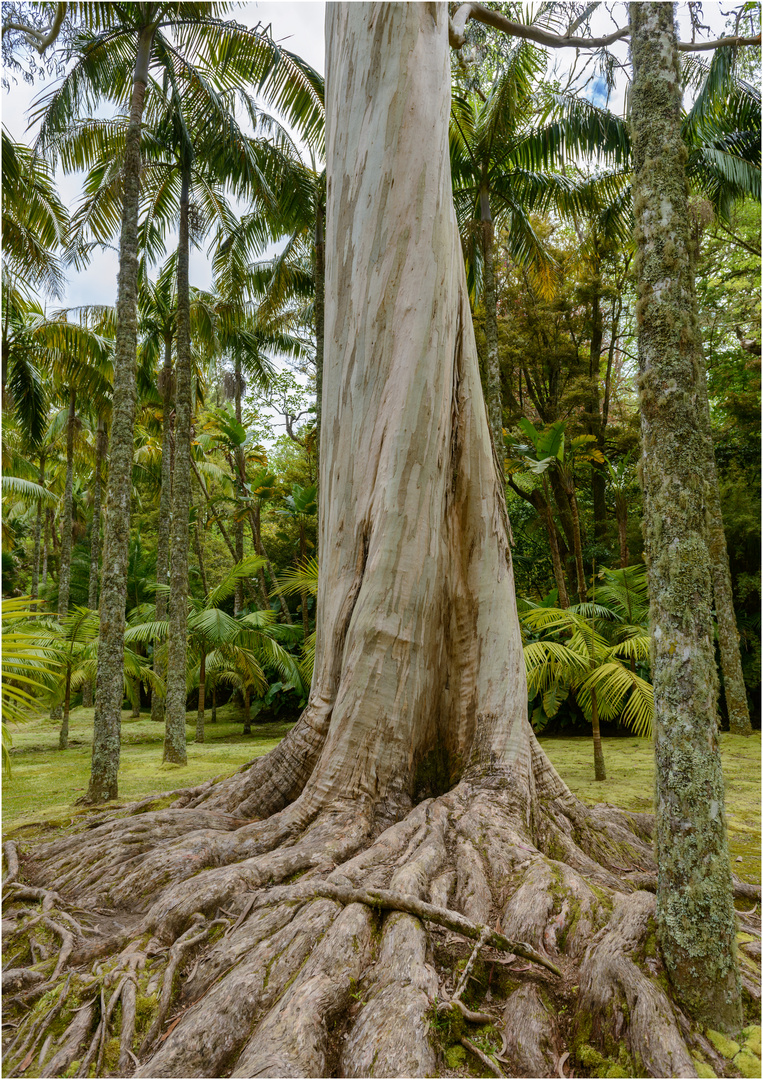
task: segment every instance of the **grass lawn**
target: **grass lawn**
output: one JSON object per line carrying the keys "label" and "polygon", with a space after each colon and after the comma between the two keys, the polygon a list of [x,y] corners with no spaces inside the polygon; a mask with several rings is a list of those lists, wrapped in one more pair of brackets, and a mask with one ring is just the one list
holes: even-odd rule
{"label": "grass lawn", "polygon": [[[290,729],[290,722],[253,723],[252,736],[243,736],[236,706],[228,705],[218,709],[218,723],[206,725],[206,743],[194,743],[196,713],[187,713],[188,766],[162,765],[163,725],[152,723],[147,713],[134,720],[128,710],[122,713],[122,753],[119,779],[120,801],[129,801],[166,790],[195,785],[211,777],[229,775],[244,763],[271,750]],[[13,728],[12,775],[3,786],[3,825],[7,835],[36,821],[70,822],[74,803],[86,790],[89,777],[93,711],[78,707],[70,715],[70,747],[63,752],[57,750],[59,724],[44,717]],[[628,737],[603,739],[608,780],[598,783],[594,781],[592,744],[590,738],[540,738],[543,748],[572,791],[587,803],[606,802],[639,811],[650,811],[653,785],[653,750],[650,741]],[[722,733],[720,740],[724,771],[731,852],[736,874],[751,882],[761,882],[761,737],[757,731],[750,739]],[[30,835],[24,828],[21,837]]]}

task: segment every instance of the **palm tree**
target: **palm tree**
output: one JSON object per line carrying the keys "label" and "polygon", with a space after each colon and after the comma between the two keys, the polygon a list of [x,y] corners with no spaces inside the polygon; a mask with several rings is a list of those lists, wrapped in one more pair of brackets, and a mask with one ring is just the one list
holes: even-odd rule
{"label": "palm tree", "polygon": [[542,52],[525,40],[517,40],[508,51],[487,94],[473,92],[453,95],[450,131],[450,149],[454,202],[464,245],[472,291],[476,296],[480,273],[485,313],[487,410],[496,453],[503,450],[494,260],[494,225],[504,225],[507,252],[517,263],[530,267],[542,287],[549,284],[554,267],[531,223],[530,212],[581,205],[576,183],[564,174],[547,171],[551,162],[566,153],[588,149],[620,159],[624,151],[622,124],[609,122],[609,114],[583,106],[547,126],[535,129],[537,77],[546,65]]}
{"label": "palm tree", "polygon": [[12,739],[5,722],[22,723],[29,713],[39,708],[39,696],[48,694],[60,671],[60,661],[40,644],[40,630],[36,620],[39,614],[29,603],[28,597],[2,601],[2,704],[3,708],[2,739],[3,771],[10,773],[9,747]]}
{"label": "palm tree", "polygon": [[[640,735],[649,735],[654,706],[652,686],[631,667],[631,661],[649,662],[649,634],[645,626],[627,622],[614,603],[609,606],[601,603],[595,589],[592,602],[561,609],[521,601],[519,615],[524,641],[524,650],[530,700],[540,695],[541,703],[533,717],[542,726],[555,715],[563,701],[572,693],[592,726],[595,780],[606,779],[599,720],[618,720]],[[610,591],[616,592],[616,585],[609,584]]]}
{"label": "palm tree", "polygon": [[[57,137],[81,116],[82,112],[110,99],[122,103],[130,95],[130,116],[125,141],[113,409],[110,450],[109,503],[111,509],[105,534],[97,701],[91,777],[87,798],[94,802],[116,797],[119,750],[120,711],[119,682],[123,660],[124,602],[136,389],[138,249],[138,224],[141,175],[141,127],[146,89],[152,68],[185,46],[190,54],[206,45],[220,61],[220,69],[235,77],[237,63],[246,68],[248,78],[260,79],[266,97],[283,97],[301,74],[297,64],[278,70],[279,48],[264,35],[223,24],[214,15],[225,10],[223,3],[177,3],[95,4],[90,14],[95,30],[83,29],[75,41],[76,61],[61,83],[40,102],[36,116],[43,116],[37,147],[55,154]],[[64,167],[81,167],[82,162],[73,162],[63,154]]]}
{"label": "palm tree", "polygon": [[[280,509],[279,513],[295,522],[298,528],[300,541],[299,558],[300,565],[304,566],[307,560],[307,539],[306,528],[308,521],[314,520],[317,510],[316,494],[317,490],[315,486],[303,487],[295,483],[292,487],[292,494],[284,498],[284,508]],[[307,640],[309,633],[309,618],[307,602],[308,590],[303,590],[300,595],[301,601],[304,639]]]}

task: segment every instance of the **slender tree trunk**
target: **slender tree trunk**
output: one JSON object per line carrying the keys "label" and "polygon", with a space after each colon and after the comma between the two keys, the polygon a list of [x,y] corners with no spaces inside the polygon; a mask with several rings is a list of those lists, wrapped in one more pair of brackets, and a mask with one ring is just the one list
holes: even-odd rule
{"label": "slender tree trunk", "polygon": [[[96,610],[98,605],[99,566],[101,518],[102,470],[107,448],[107,437],[105,420],[99,416],[97,424],[96,439],[96,451],[93,496],[93,510],[91,526],[88,607],[92,610]],[[93,704],[93,685],[90,679],[83,684],[83,707],[90,708]]]}
{"label": "slender tree trunk", "polygon": [[[156,580],[159,585],[169,585],[169,541],[172,505],[172,438],[173,367],[172,360],[172,334],[168,333],[164,340],[164,360],[160,381],[163,420],[162,441],[161,487],[157,536]],[[158,691],[152,689],[151,702],[151,721],[164,722],[164,699]],[[155,603],[156,621],[164,621],[167,617],[167,596],[163,593],[157,593]],[[159,651],[155,646],[153,668],[159,678],[166,680],[166,659],[160,659]]]}
{"label": "slender tree trunk", "polygon": [[140,719],[140,681],[136,678],[132,677],[128,679],[129,695],[131,706],[131,717],[134,719]]}
{"label": "slender tree trunk", "polygon": [[736,958],[736,931],[724,805],[724,790],[717,736],[717,687],[710,606],[712,579],[704,524],[709,473],[700,404],[702,367],[691,264],[685,148],[681,136],[681,84],[672,4],[644,2],[630,4],[631,43],[634,71],[631,99],[634,174],[639,382],[642,424],[645,545],[648,562],[655,704],[657,893],[657,929],[669,977],[680,996],[701,1023],[733,1032],[741,1026],[740,984]]}
{"label": "slender tree trunk", "polygon": [[199,683],[198,705],[196,731],[196,743],[202,743],[205,741],[204,729],[205,725],[205,693],[206,671],[206,653],[202,648],[200,660]]}
{"label": "slender tree trunk", "polygon": [[123,683],[124,632],[136,394],[137,336],[138,222],[141,171],[140,140],[144,99],[155,26],[147,26],[139,32],[129,121],[125,139],[124,186],[117,307],[117,329],[114,358],[113,403],[109,459],[109,475],[100,608],[99,646],[91,774],[86,802],[100,802],[117,798]]}
{"label": "slender tree trunk", "polygon": [[[74,431],[76,416],[76,390],[70,386],[66,434],[66,476],[61,531],[61,549],[59,563],[58,619],[61,620],[68,615],[71,572],[73,513],[73,483]],[[66,748],[67,744],[68,718],[65,729],[62,725],[59,743],[61,749]],[[51,719],[62,720],[61,705],[55,705],[51,711]]]}
{"label": "slender tree trunk", "polygon": [[[301,594],[301,599],[303,630],[304,639],[306,640],[309,634],[309,618],[307,605],[308,597],[308,593],[304,590]],[[300,520],[299,524],[300,540],[300,563],[304,567],[307,556],[307,545],[304,521]]]}
{"label": "slender tree trunk", "polygon": [[[32,565],[31,599],[34,601],[38,599],[41,555],[42,520],[45,513],[42,500],[38,501],[35,523]],[[44,449],[40,454],[40,464],[38,482],[40,486],[44,488],[45,478],[45,467],[46,455]]]}
{"label": "slender tree trunk", "polygon": [[594,756],[595,781],[602,781],[606,780],[606,770],[601,739],[597,697],[595,689],[591,690],[592,728]]}
{"label": "slender tree trunk", "polygon": [[71,573],[72,536],[73,520],[73,488],[74,430],[76,418],[76,391],[72,386],[69,391],[69,399],[66,434],[66,476],[61,529],[61,547],[59,565],[59,581],[58,612],[59,620],[68,614]]}
{"label": "slender tree trunk", "polygon": [[170,544],[170,582],[167,680],[166,684],[164,761],[183,765],[187,763],[185,722],[187,691],[186,687],[190,494],[191,482],[191,461],[192,361],[190,343],[189,243],[189,209],[190,161],[183,169],[181,193],[177,277],[178,308],[177,313],[177,335],[175,453],[172,487],[172,518]]}
{"label": "slender tree trunk", "polygon": [[[237,421],[241,424],[242,412],[242,392],[243,378],[240,354],[237,349],[235,359],[235,413]],[[243,520],[240,513],[241,508],[237,505],[234,523],[235,561],[240,562],[244,556],[244,533]],[[239,614],[243,607],[243,582],[240,578],[236,583],[234,598],[234,617]],[[237,494],[244,494],[240,489],[240,477],[243,467],[239,459],[240,451],[236,447],[235,454],[236,474],[234,481]]]}
{"label": "slender tree trunk", "polygon": [[629,564],[629,552],[627,534],[627,528],[628,514],[627,501],[624,495],[616,495],[616,512],[618,527],[618,533],[620,553],[620,568],[626,568]]}
{"label": "slender tree trunk", "polygon": [[210,722],[215,723],[217,722],[217,703],[216,699],[217,689],[216,682],[212,688],[212,708]]}
{"label": "slender tree trunk", "polygon": [[44,589],[47,583],[49,546],[50,540],[50,531],[52,512],[49,507],[45,511],[45,521],[43,541],[41,576],[41,588]]}
{"label": "slender tree trunk", "polygon": [[243,705],[242,709],[243,733],[245,735],[251,734],[251,721],[250,710],[251,690],[250,686],[246,686],[243,692]]}
{"label": "slender tree trunk", "polygon": [[[261,533],[261,505],[258,500],[253,509],[256,552],[259,556],[263,556],[263,549]],[[266,608],[270,605],[269,595],[265,577],[264,568],[261,566],[258,572],[260,584]]]}
{"label": "slender tree trunk", "polygon": [[585,603],[587,598],[587,591],[582,552],[581,526],[578,506],[574,488],[574,480],[571,479],[567,492],[572,517],[573,529],[573,547],[576,571],[576,586],[579,603]]}
{"label": "slender tree trunk", "polygon": [[195,545],[199,570],[202,582],[203,595],[206,597],[208,593],[208,587],[205,569],[202,539],[198,512],[195,524]]}
{"label": "slender tree trunk", "polygon": [[68,746],[68,738],[71,692],[71,668],[67,667],[65,677],[65,690],[62,719],[59,735],[59,740],[58,749],[65,750]]}
{"label": "slender tree trunk", "polygon": [[[594,274],[592,304],[592,321],[590,347],[589,376],[591,380],[590,431],[596,438],[596,445],[603,453],[604,447],[604,428],[599,395],[599,382],[603,336],[603,313],[601,307],[601,282],[598,256],[596,256],[596,265]],[[594,536],[598,539],[604,539],[606,535],[606,502],[605,498],[606,484],[606,468],[604,462],[591,462],[591,486],[593,509],[593,526]]]}
{"label": "slender tree trunk", "polygon": [[556,527],[551,507],[546,477],[544,475],[543,482],[545,497],[544,501],[545,517],[545,522],[551,550],[553,571],[558,593],[559,606],[564,609],[570,606],[563,566],[560,554]]}
{"label": "slender tree trunk", "polygon": [[499,462],[503,462],[504,455],[500,370],[498,353],[497,312],[494,265],[494,232],[488,191],[483,189],[480,193],[480,206],[482,226],[482,234],[484,285],[485,327],[487,352],[486,359],[486,404],[493,445]]}

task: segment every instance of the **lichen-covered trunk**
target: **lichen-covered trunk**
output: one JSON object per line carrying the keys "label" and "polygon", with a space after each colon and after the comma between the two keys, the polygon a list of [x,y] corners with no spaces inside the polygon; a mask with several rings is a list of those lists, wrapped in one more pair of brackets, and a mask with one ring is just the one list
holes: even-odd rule
{"label": "lichen-covered trunk", "polygon": [[91,775],[86,799],[92,803],[117,798],[123,683],[124,635],[136,396],[138,246],[138,218],[141,166],[140,146],[141,124],[149,63],[155,27],[148,26],[139,31],[129,122],[125,138],[124,181],[117,305],[117,327],[113,365],[114,369],[106,525],[104,542],[100,610],[99,643]]}
{"label": "lichen-covered trunk", "polygon": [[[237,349],[235,357],[235,410],[236,420],[241,424],[242,414],[242,398],[243,378],[240,354]],[[242,561],[244,556],[244,529],[241,508],[237,506],[234,521],[234,529],[235,559],[237,563]],[[234,616],[238,615],[243,608],[243,580],[239,578],[236,583],[234,595]],[[245,470],[239,459],[240,451],[236,448],[235,455],[235,465],[234,488],[239,496],[244,494],[240,487],[240,473]]]}
{"label": "lichen-covered trunk", "polygon": [[[168,586],[169,556],[169,541],[172,500],[172,474],[173,454],[172,450],[173,394],[172,333],[166,333],[164,341],[164,360],[160,380],[160,388],[162,396],[162,442],[160,502],[157,526],[156,573],[157,584]],[[164,722],[164,697],[156,690],[152,688],[151,705],[151,721]],[[167,597],[164,592],[156,593],[155,606],[157,622],[167,618]],[[155,673],[164,680],[166,673],[166,658],[161,658],[160,650],[155,647],[153,665]]]}
{"label": "lichen-covered trunk", "polygon": [[182,171],[177,272],[177,348],[175,414],[175,448],[172,487],[172,514],[170,538],[170,584],[165,717],[164,761],[184,765],[187,761],[185,720],[187,691],[186,677],[187,648],[189,541],[189,516],[191,497],[191,449],[192,361],[190,338],[189,243],[189,211],[190,161]]}
{"label": "lichen-covered trunk", "polygon": [[[36,600],[38,596],[41,559],[42,520],[45,513],[42,500],[38,500],[35,522],[32,563],[32,576],[30,594],[32,601]],[[45,451],[40,451],[40,464],[38,478],[39,485],[44,488],[45,478],[45,466],[46,456]]]}
{"label": "lichen-covered trunk", "polygon": [[[68,615],[71,571],[73,513],[74,428],[76,419],[76,389],[70,386],[66,433],[66,474],[61,527],[61,544],[59,566],[58,619],[63,619]],[[62,721],[59,736],[59,748],[64,749],[68,744],[68,717],[64,726],[60,704],[56,704],[51,710],[51,719]]]}
{"label": "lichen-covered trunk", "polygon": [[684,146],[681,137],[681,81],[677,55],[673,5],[647,2],[630,4],[631,39],[634,73],[631,101],[631,122],[634,151],[634,206],[637,246],[639,385],[642,423],[645,547],[648,563],[655,705],[657,889],[658,932],[669,975],[681,998],[699,1019],[711,1026],[732,1030],[741,1026],[740,989],[736,958],[736,933],[726,832],[723,783],[717,736],[717,686],[709,602],[712,591],[705,522],[709,476],[701,416],[703,371],[691,266]]}
{"label": "lichen-covered trunk", "polygon": [[[107,450],[107,436],[105,419],[99,417],[97,422],[95,463],[93,493],[93,506],[91,526],[88,595],[88,608],[96,611],[98,604],[101,516],[102,482],[102,472]],[[89,708],[93,706],[93,685],[90,679],[83,684],[82,701],[84,707]]]}
{"label": "lichen-covered trunk", "polygon": [[620,556],[620,568],[626,568],[629,564],[629,553],[627,532],[628,512],[627,500],[625,496],[617,493],[615,497],[616,503],[616,510]]}
{"label": "lichen-covered trunk", "polygon": [[71,693],[71,669],[67,666],[65,676],[65,686],[62,721],[59,736],[59,741],[58,748],[62,750],[67,749],[68,745],[68,736],[70,709]]}
{"label": "lichen-covered trunk", "polygon": [[730,731],[747,737],[752,734],[747,698],[742,671],[738,632],[733,600],[733,592],[711,429],[705,370],[702,363],[699,383],[703,429],[706,449],[708,477],[706,493],[707,501],[706,529],[712,577],[713,593],[724,694]]}

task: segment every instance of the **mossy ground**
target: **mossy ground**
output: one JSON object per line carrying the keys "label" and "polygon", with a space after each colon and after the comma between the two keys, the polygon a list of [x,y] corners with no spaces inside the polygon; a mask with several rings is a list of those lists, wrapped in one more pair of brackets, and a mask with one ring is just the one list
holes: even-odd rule
{"label": "mossy ground", "polygon": [[[196,785],[212,777],[228,775],[253,758],[264,754],[276,746],[292,726],[291,722],[252,723],[252,735],[244,736],[237,706],[230,704],[217,709],[217,723],[210,723],[208,713],[204,744],[195,743],[196,711],[186,713],[186,727],[188,763],[186,767],[162,765],[164,725],[152,722],[147,711],[134,720],[129,710],[122,712],[122,746],[119,777],[120,802],[136,800],[161,791]],[[63,819],[87,789],[90,770],[93,721],[93,709],[76,708],[70,715],[69,748],[64,751],[57,750],[59,725],[45,716],[11,728],[13,746],[11,751],[12,773],[3,784],[3,827],[6,832],[33,821]]]}
{"label": "mossy ground", "polygon": [[[574,794],[589,805],[599,802],[611,803],[629,810],[651,813],[654,778],[654,755],[651,740],[626,737],[602,739],[608,780],[598,783],[594,778],[592,741],[587,738],[548,737],[539,739],[544,750]],[[734,872],[745,881],[761,883],[761,732],[754,732],[750,738],[723,733],[719,737],[726,794],[726,809],[729,832],[729,842]]]}
{"label": "mossy ground", "polygon": [[[251,736],[244,736],[236,705],[230,704],[218,709],[218,723],[207,723],[205,744],[194,743],[196,712],[187,713],[188,763],[186,767],[162,766],[163,725],[151,722],[148,712],[133,720],[129,711],[122,713],[122,753],[119,779],[120,801],[134,800],[164,790],[197,784],[211,777],[230,774],[246,762],[271,750],[290,729],[290,722],[253,723]],[[44,716],[12,729],[12,777],[4,783],[3,808],[5,831],[36,820],[64,818],[87,787],[90,767],[93,709],[76,708],[70,715],[70,746],[65,752],[57,749],[59,724]],[[603,739],[608,780],[594,781],[592,742],[586,737],[548,737],[540,740],[546,753],[574,793],[586,803],[607,802],[632,810],[651,811],[654,765],[652,746],[648,740],[625,737]],[[737,874],[752,883],[761,881],[760,732],[749,738],[720,734],[731,852]]]}

